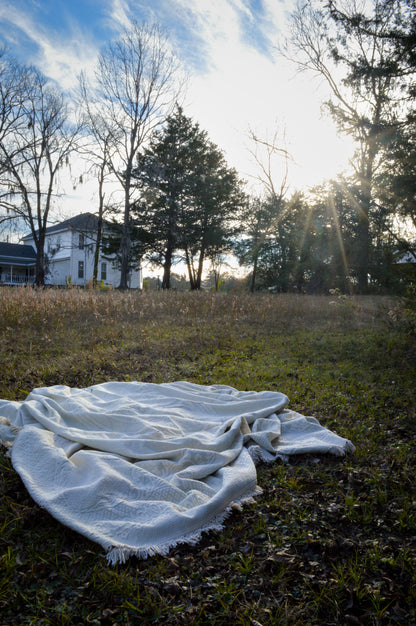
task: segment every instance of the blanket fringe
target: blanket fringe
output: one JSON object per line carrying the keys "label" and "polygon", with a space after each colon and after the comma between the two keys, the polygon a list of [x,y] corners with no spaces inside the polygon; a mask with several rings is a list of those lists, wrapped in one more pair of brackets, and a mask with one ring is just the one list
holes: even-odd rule
{"label": "blanket fringe", "polygon": [[284,454],[278,453],[271,453],[263,449],[259,446],[254,444],[247,446],[247,450],[251,458],[255,465],[261,462],[268,463],[274,462],[278,459],[281,459],[285,463],[289,463],[289,456]]}
{"label": "blanket fringe", "polygon": [[[16,435],[21,429],[15,426],[11,423],[10,419],[0,415],[0,426],[6,426],[12,434]],[[14,442],[10,441],[10,435],[9,438],[4,438],[0,437],[0,446],[3,446],[6,450],[6,457],[11,458],[11,450]]]}
{"label": "blanket fringe", "polygon": [[144,546],[136,549],[125,546],[108,546],[107,551],[106,558],[109,565],[124,564],[130,557],[135,556],[140,559],[145,559],[157,555],[165,556],[174,548],[181,544],[195,545],[200,541],[202,533],[213,531],[218,532],[223,530],[225,521],[234,510],[242,510],[243,505],[255,503],[255,497],[262,494],[262,489],[257,485],[255,489],[251,494],[247,495],[232,503],[223,511],[215,516],[212,520],[197,530],[182,536],[177,539],[161,544],[150,546]]}
{"label": "blanket fringe", "polygon": [[10,419],[2,416],[0,416],[0,426],[7,426],[13,434],[17,435],[22,429],[19,427],[11,423]]}

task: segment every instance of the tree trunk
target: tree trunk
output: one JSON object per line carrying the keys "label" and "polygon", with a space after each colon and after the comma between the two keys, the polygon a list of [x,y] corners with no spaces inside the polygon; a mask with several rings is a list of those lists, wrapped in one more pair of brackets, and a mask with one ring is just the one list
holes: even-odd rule
{"label": "tree trunk", "polygon": [[214,276],[214,281],[215,291],[218,292],[219,290],[220,276],[220,272],[215,270],[213,270]]}
{"label": "tree trunk", "polygon": [[203,266],[205,253],[205,247],[203,247],[200,252],[199,256],[197,273],[196,277],[196,281],[194,289],[199,290],[201,289],[202,279]]}
{"label": "tree trunk", "polygon": [[120,243],[120,254],[121,258],[120,267],[120,280],[119,289],[124,290],[128,289],[128,275],[131,243],[130,220],[130,178],[131,172],[127,171],[126,174],[125,191],[123,227],[121,240]]}
{"label": "tree trunk", "polygon": [[93,284],[95,288],[98,283],[98,270],[100,250],[101,246],[102,232],[103,221],[102,214],[102,210],[100,209],[98,217],[97,226],[97,234],[95,246],[94,259],[93,280]]}
{"label": "tree trunk", "polygon": [[196,285],[195,274],[191,258],[187,246],[185,246],[185,258],[188,271],[188,274],[190,283],[190,287],[191,291],[196,289]]}
{"label": "tree trunk", "polygon": [[362,214],[359,215],[358,230],[357,234],[358,236],[357,271],[357,284],[359,293],[364,294],[368,291],[369,253],[370,238],[369,233],[369,223],[368,212],[370,199],[366,194],[366,196],[362,203]]}
{"label": "tree trunk", "polygon": [[171,276],[172,254],[172,249],[169,245],[165,254],[165,261],[163,267],[164,271],[163,274],[162,285],[162,289],[170,289],[171,284]]}
{"label": "tree trunk", "polygon": [[258,254],[256,254],[254,258],[253,267],[250,285],[250,292],[254,294],[255,288],[256,279],[258,260]]}
{"label": "tree trunk", "polygon": [[99,172],[99,205],[98,209],[97,232],[94,255],[93,282],[94,287],[98,286],[97,285],[98,279],[98,270],[100,250],[101,246],[102,234],[103,223],[104,201],[105,195],[103,191],[104,179],[105,174],[106,160],[104,159],[100,167]]}
{"label": "tree trunk", "polygon": [[170,200],[169,223],[169,229],[167,237],[165,256],[163,280],[162,281],[162,289],[170,289],[171,273],[173,254],[175,249],[176,239],[177,213],[174,208],[174,201]]}
{"label": "tree trunk", "polygon": [[[357,266],[357,273],[358,289],[360,293],[366,293],[368,289],[369,261],[370,239],[370,211],[372,199],[373,187],[374,165],[378,149],[375,141],[371,134],[366,139],[368,147],[368,153],[363,158],[365,159],[362,169],[363,173],[361,183],[361,210],[358,217],[358,226],[357,235],[358,241]],[[377,110],[373,120],[373,124],[376,129],[379,121],[379,114]]]}
{"label": "tree trunk", "polygon": [[43,287],[45,284],[45,265],[44,242],[44,233],[39,233],[39,237],[37,242],[36,253],[35,278],[35,285],[38,287]]}

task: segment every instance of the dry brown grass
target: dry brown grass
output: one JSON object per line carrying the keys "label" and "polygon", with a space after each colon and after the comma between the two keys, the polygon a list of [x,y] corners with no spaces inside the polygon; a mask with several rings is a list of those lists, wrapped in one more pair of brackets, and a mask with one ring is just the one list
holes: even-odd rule
{"label": "dry brown grass", "polygon": [[328,296],[307,296],[290,294],[278,295],[256,294],[232,294],[189,292],[122,292],[116,291],[104,292],[89,290],[30,289],[23,288],[0,288],[0,307],[3,330],[22,327],[41,328],[47,324],[49,328],[55,328],[69,321],[83,322],[87,319],[93,324],[104,318],[118,323],[145,320],[170,320],[182,324],[184,318],[199,320],[218,318],[264,325],[314,325],[319,324],[344,325],[349,323],[361,327],[380,317],[380,307],[387,306],[391,300],[387,298]]}
{"label": "dry brown grass", "polygon": [[105,292],[89,290],[29,289],[23,288],[0,288],[0,349],[1,363],[0,396],[9,399],[20,399],[34,387],[56,384],[86,386],[107,380],[137,379],[158,382],[186,377],[197,377],[199,382],[212,382],[189,364],[223,348],[227,354],[234,353],[240,343],[275,334],[288,339],[298,332],[328,332],[358,331],[382,324],[387,302],[379,299],[284,295],[266,295],[173,292]]}

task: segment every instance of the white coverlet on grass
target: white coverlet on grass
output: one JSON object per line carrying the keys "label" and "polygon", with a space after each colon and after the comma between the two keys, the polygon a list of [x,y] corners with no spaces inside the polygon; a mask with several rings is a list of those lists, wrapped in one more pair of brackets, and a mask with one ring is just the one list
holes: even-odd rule
{"label": "white coverlet on grass", "polygon": [[284,394],[270,391],[239,391],[224,385],[203,386],[185,382],[155,384],[135,382],[111,382],[81,389],[58,386],[36,389],[22,402],[0,401],[0,440],[11,447],[12,462],[34,500],[61,522],[103,546],[111,563],[124,562],[131,554],[143,558],[157,553],[166,554],[170,548],[181,542],[194,543],[203,531],[220,528],[232,505],[243,503],[258,493],[255,463],[302,453],[327,453],[342,455],[353,448],[351,443],[321,426],[316,420],[286,409],[288,399]]}

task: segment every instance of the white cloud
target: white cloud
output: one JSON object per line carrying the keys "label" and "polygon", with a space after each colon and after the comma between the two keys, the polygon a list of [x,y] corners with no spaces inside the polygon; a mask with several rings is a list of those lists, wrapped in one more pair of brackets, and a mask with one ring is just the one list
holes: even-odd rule
{"label": "white cloud", "polygon": [[[208,132],[211,139],[225,151],[228,162],[243,174],[256,174],[247,149],[247,131],[250,126],[263,136],[272,134],[277,126],[287,129],[287,145],[298,165],[291,165],[290,174],[295,186],[309,185],[333,175],[342,167],[349,144],[337,139],[331,119],[320,119],[319,103],[322,96],[317,91],[316,83],[306,75],[296,75],[296,68],[277,55],[276,45],[285,28],[286,13],[293,8],[296,0],[262,0],[263,18],[256,14],[247,0],[170,0],[105,0],[97,5],[97,23],[115,33],[129,24],[131,16],[153,17],[170,27],[178,44],[177,49],[183,51],[194,70],[189,82],[186,110]],[[74,88],[79,70],[91,70],[94,66],[99,42],[95,43],[94,24],[81,24],[69,19],[65,35],[47,29],[32,16],[27,2],[17,6],[3,0],[0,4],[0,32],[15,50],[20,41],[32,43],[30,60],[65,89]]]}
{"label": "white cloud", "polygon": [[45,75],[54,80],[65,90],[69,90],[75,86],[81,68],[87,69],[93,65],[96,57],[97,51],[96,47],[90,43],[91,38],[89,34],[82,31],[78,24],[72,22],[65,38],[59,33],[46,29],[33,18],[28,10],[23,11],[16,7],[12,7],[10,3],[5,3],[0,9],[0,16],[1,28],[4,39],[12,44],[13,49],[22,38],[28,40],[34,51],[26,62],[37,66]]}
{"label": "white cloud", "polygon": [[[289,179],[295,187],[317,184],[324,178],[334,176],[346,163],[346,157],[351,148],[350,143],[337,138],[333,122],[320,116],[320,104],[323,94],[317,93],[317,84],[307,76],[296,75],[296,67],[277,55],[276,49],[268,56],[259,48],[246,44],[240,22],[240,12],[253,16],[242,0],[180,0],[180,5],[191,13],[195,31],[201,35],[206,45],[208,72],[193,75],[189,88],[187,113],[193,116],[225,152],[229,164],[235,167],[244,175],[255,177],[257,170],[248,152],[247,132],[250,126],[261,136],[272,136],[278,127],[281,136],[286,128],[287,146],[295,161],[289,167]],[[267,19],[257,26],[263,29],[263,35],[278,43],[278,35],[284,30],[288,3],[265,0],[264,5]],[[277,166],[276,177],[281,178],[282,168]]]}
{"label": "white cloud", "polygon": [[114,30],[115,25],[117,30],[121,30],[129,27],[131,23],[130,12],[131,14],[128,0],[111,0],[110,5],[108,12],[110,16],[111,20],[111,26]]}
{"label": "white cloud", "polygon": [[247,46],[242,37],[238,12],[235,7],[244,8],[241,2],[235,2],[234,6],[225,0],[192,3],[187,0],[182,0],[182,4],[193,10],[194,23],[207,45],[210,72],[193,77],[189,90],[189,111],[209,133],[212,138],[225,152],[230,164],[244,173],[254,173],[247,148],[247,134],[249,126],[256,127],[261,126],[263,130],[275,125],[279,109],[279,93],[283,90],[275,82],[276,69],[274,59],[266,56],[252,46]]}
{"label": "white cloud", "polygon": [[231,4],[234,6],[247,16],[250,20],[251,21],[253,21],[253,15],[250,9],[244,2],[244,0],[230,0]]}

